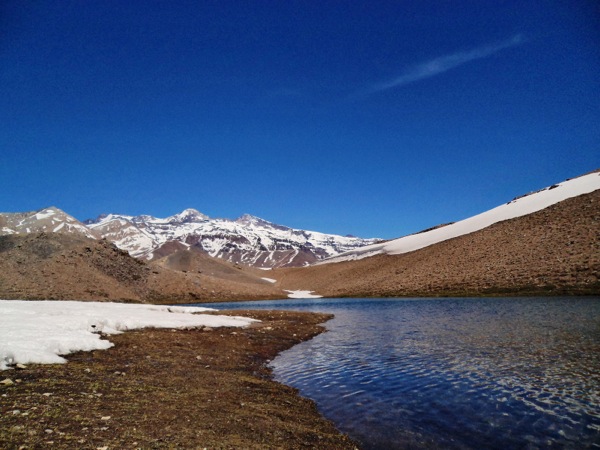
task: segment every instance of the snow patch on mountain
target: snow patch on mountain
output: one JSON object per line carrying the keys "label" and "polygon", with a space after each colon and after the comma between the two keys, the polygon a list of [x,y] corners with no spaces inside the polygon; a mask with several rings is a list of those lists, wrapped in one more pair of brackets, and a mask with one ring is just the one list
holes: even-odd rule
{"label": "snow patch on mountain", "polygon": [[284,292],[288,292],[288,298],[299,299],[313,299],[322,298],[323,296],[315,294],[312,293],[315,291],[303,290],[287,290]]}

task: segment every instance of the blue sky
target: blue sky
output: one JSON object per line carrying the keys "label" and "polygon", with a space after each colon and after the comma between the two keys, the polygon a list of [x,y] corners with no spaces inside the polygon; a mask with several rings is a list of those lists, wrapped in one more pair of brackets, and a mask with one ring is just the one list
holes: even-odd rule
{"label": "blue sky", "polygon": [[235,218],[247,212],[283,225],[331,233],[390,238],[474,215],[520,195],[600,167],[600,11],[594,1],[323,1],[42,1],[28,2],[5,0],[0,8],[0,212],[28,211],[54,205],[82,220],[104,213],[145,214],[166,217],[191,206],[212,217]]}

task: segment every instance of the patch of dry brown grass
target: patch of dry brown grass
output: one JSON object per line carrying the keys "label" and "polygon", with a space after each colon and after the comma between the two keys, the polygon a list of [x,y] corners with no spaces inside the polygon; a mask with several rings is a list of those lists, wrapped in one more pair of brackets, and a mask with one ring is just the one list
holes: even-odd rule
{"label": "patch of dry brown grass", "polygon": [[265,363],[281,351],[322,331],[319,325],[330,317],[322,314],[270,311],[236,312],[231,314],[255,317],[263,322],[248,328],[217,328],[213,330],[142,330],[109,337],[116,345],[110,350],[78,353],[69,357],[66,365],[32,365],[23,370],[2,372],[2,378],[10,377],[16,384],[0,387],[0,448],[203,448],[356,448],[355,444],[337,431],[332,424],[320,416],[313,402],[299,397],[296,390],[272,381]]}

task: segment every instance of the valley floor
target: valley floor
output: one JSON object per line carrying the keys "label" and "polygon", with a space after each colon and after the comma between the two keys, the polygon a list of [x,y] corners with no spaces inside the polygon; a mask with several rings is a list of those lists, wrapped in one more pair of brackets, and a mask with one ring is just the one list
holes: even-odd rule
{"label": "valley floor", "polygon": [[300,397],[294,389],[272,381],[265,363],[278,353],[323,331],[319,324],[331,317],[323,314],[269,311],[237,311],[230,313],[262,320],[247,328],[218,328],[211,331],[149,329],[124,333],[110,338],[116,346],[108,350],[78,353],[69,357],[65,365],[29,365],[25,369],[0,372],[0,379],[9,379],[14,383],[0,384],[0,448],[7,448],[189,448],[356,448],[355,444],[337,431],[331,423],[321,417],[313,402]]}

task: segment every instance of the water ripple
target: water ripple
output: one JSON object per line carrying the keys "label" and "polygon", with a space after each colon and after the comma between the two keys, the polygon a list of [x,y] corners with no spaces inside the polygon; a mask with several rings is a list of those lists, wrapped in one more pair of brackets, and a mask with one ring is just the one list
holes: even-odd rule
{"label": "water ripple", "polygon": [[311,310],[336,314],[334,319],[327,324],[329,331],[280,355],[272,364],[277,379],[300,390],[302,394],[315,400],[322,413],[368,449],[600,449],[600,298],[510,298],[503,299],[327,299],[234,303],[215,307]]}
{"label": "water ripple", "polygon": [[316,400],[321,411],[342,429],[361,441],[366,448],[600,448],[600,301],[572,299],[490,299],[484,300],[380,301],[375,309],[371,299],[367,309],[357,302],[324,309],[337,315],[328,325],[329,332],[284,353],[273,362],[276,378],[299,389],[305,395]]}

